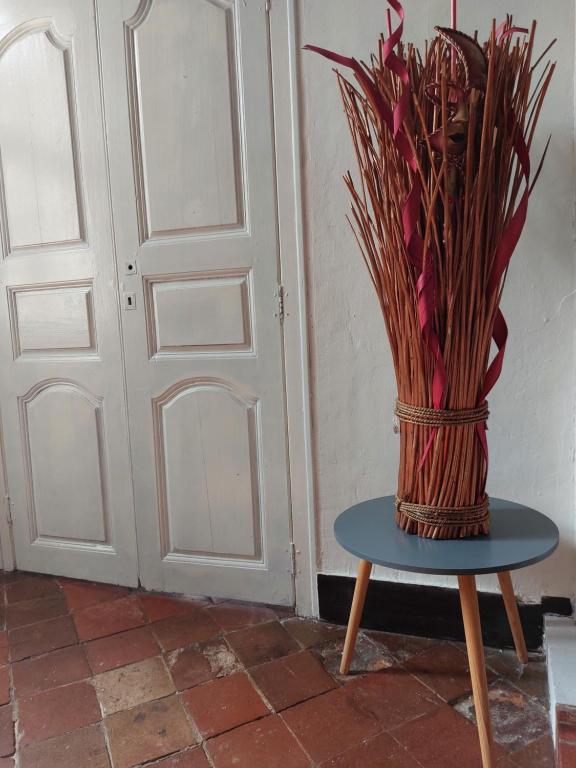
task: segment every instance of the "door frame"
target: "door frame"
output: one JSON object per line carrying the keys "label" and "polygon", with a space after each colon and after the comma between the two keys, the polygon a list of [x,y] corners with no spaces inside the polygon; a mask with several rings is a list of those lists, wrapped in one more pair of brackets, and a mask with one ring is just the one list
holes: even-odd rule
{"label": "door frame", "polygon": [[304,248],[298,77],[296,0],[266,0],[269,12],[273,113],[274,121],[280,269],[284,294],[284,314],[283,333],[289,476],[292,521],[296,612],[304,616],[318,616],[317,564],[314,481],[311,424],[311,404],[305,252]]}
{"label": "door frame", "polygon": [[[296,612],[305,616],[318,616],[315,503],[311,427],[311,413],[307,302],[306,297],[306,271],[302,215],[300,128],[298,82],[296,17],[295,0],[267,0],[269,24],[277,196],[279,253],[284,303],[283,344],[292,536]],[[4,485],[5,465],[0,443],[0,550],[3,568],[10,571],[15,567],[8,497]]]}

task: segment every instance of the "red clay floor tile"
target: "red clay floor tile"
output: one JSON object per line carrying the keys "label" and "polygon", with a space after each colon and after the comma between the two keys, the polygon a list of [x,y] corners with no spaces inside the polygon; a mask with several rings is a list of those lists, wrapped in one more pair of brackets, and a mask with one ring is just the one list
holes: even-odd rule
{"label": "red clay floor tile", "polygon": [[91,725],[42,742],[30,744],[21,748],[19,768],[110,768],[110,764],[105,741],[100,725]]}
{"label": "red clay floor tile", "polygon": [[88,642],[84,646],[88,660],[94,674],[107,671],[157,655],[160,650],[159,646],[148,627],[140,627]]}
{"label": "red clay floor tile", "polygon": [[162,657],[158,656],[97,675],[94,679],[94,686],[104,714],[109,715],[122,710],[126,710],[149,701],[165,697],[175,692],[175,688]]}
{"label": "red clay floor tile", "polygon": [[576,743],[576,722],[571,721],[566,718],[562,719],[557,715],[557,732],[559,740],[571,743]]}
{"label": "red clay floor tile", "polygon": [[176,598],[171,596],[161,595],[150,593],[138,594],[138,597],[144,613],[150,622],[154,622],[174,616],[182,615],[190,612],[190,610],[196,607],[202,607],[209,604],[208,599],[198,598]]}
{"label": "red clay floor tile", "polygon": [[293,617],[281,622],[293,638],[304,648],[309,648],[332,641],[345,638],[346,628],[341,626],[335,625],[319,620],[308,618]]}
{"label": "red clay floor tile", "polygon": [[111,635],[141,626],[146,622],[136,595],[123,598],[99,603],[76,611],[73,616],[80,640],[86,641]]}
{"label": "red clay floor tile", "polygon": [[9,604],[32,600],[39,598],[59,595],[61,591],[59,585],[55,579],[50,577],[35,577],[21,580],[6,585],[6,602]]}
{"label": "red clay floor tile", "polygon": [[182,695],[182,699],[196,726],[204,738],[209,738],[268,714],[269,710],[245,673],[236,673],[230,676],[217,679],[191,689]]}
{"label": "red clay floor tile", "polygon": [[0,757],[9,757],[14,753],[15,747],[15,737],[12,707],[7,705],[0,707]]}
{"label": "red clay floor tile", "polygon": [[28,698],[38,693],[90,677],[91,671],[82,647],[76,645],[64,648],[33,659],[29,659],[15,663],[12,667],[14,687],[16,695],[19,699]]}
{"label": "red clay floor tile", "polygon": [[215,768],[271,768],[276,766],[284,768],[308,768],[310,762],[295,739],[279,716],[270,716],[235,729],[209,741],[206,746]]}
{"label": "red clay floor tile", "polygon": [[576,744],[563,743],[561,742],[558,746],[559,768],[576,768]]}
{"label": "red clay floor tile", "polygon": [[211,617],[215,620],[222,629],[227,632],[262,623],[271,621],[276,619],[276,615],[274,611],[266,606],[246,604],[233,602],[223,602],[208,609]]}
{"label": "red clay floor tile", "polygon": [[[482,768],[482,764],[478,734],[475,726],[449,706],[447,704],[433,713],[411,721],[394,730],[392,734],[411,754],[418,761],[428,768]],[[494,745],[495,758],[504,756],[503,750],[498,745]]]}
{"label": "red clay floor tile", "polygon": [[80,610],[102,602],[106,602],[124,597],[130,594],[130,589],[114,585],[70,580],[62,580],[62,588],[70,611]]}
{"label": "red clay floor tile", "polygon": [[[354,744],[381,731],[381,724],[369,713],[359,708],[351,698],[347,696],[344,688],[340,688],[300,704],[283,712],[282,717],[313,760],[317,762],[325,761],[338,755],[348,749]],[[318,724],[329,724],[328,728]]]}
{"label": "red clay floor tile", "polygon": [[177,690],[182,691],[191,688],[208,681],[214,677],[209,659],[198,650],[197,646],[193,646],[188,648],[174,651],[168,655],[167,662]]}
{"label": "red clay floor tile", "polygon": [[298,644],[277,620],[267,623],[247,628],[230,633],[226,638],[239,659],[246,667],[252,667],[300,650]]}
{"label": "red clay floor tile", "polygon": [[558,705],[556,707],[556,717],[558,722],[575,725],[576,727],[576,706]]}
{"label": "red clay floor tile", "polygon": [[390,730],[410,720],[431,712],[443,705],[443,701],[438,696],[403,669],[393,668],[355,678],[344,687],[348,695],[359,707],[368,711],[380,721],[386,730]]}
{"label": "red clay floor tile", "polygon": [[58,617],[68,613],[66,602],[63,596],[59,594],[51,597],[41,598],[19,603],[12,604],[7,606],[6,615],[6,627],[8,630],[17,628]]}
{"label": "red clay floor tile", "polygon": [[170,697],[141,705],[133,709],[113,714],[104,720],[114,768],[127,768],[168,755],[198,743],[199,739],[188,721],[180,703],[176,697]]}
{"label": "red clay floor tile", "polygon": [[80,682],[40,693],[27,699],[19,700],[19,712],[18,725],[21,743],[26,744],[51,738],[99,721],[101,717],[100,707],[94,689],[89,682]]}
{"label": "red clay floor tile", "polygon": [[420,764],[396,741],[388,734],[382,733],[372,738],[364,741],[336,757],[322,763],[320,768],[422,768]]}
{"label": "red clay floor tile", "polygon": [[0,664],[4,664],[8,662],[8,657],[9,653],[8,646],[8,635],[6,631],[0,631]]}
{"label": "red clay floor tile", "polygon": [[227,676],[242,669],[235,656],[223,638],[217,638],[182,649],[178,649],[167,654],[167,662],[177,690],[186,690],[214,678]]}
{"label": "red clay floor tile", "polygon": [[9,666],[5,666],[0,668],[0,705],[8,704],[10,700],[10,670]]}
{"label": "red clay floor tile", "polygon": [[[471,691],[471,681],[466,653],[450,643],[439,643],[431,648],[408,659],[404,666],[420,680],[434,690],[447,702],[457,699]],[[487,675],[489,683],[495,676],[488,668]]]}
{"label": "red clay floor tile", "polygon": [[77,636],[73,621],[69,615],[58,618],[10,631],[8,637],[10,658],[12,662],[39,655],[77,643]]}
{"label": "red clay floor tile", "polygon": [[0,768],[14,768],[14,759],[11,757],[0,757]]}
{"label": "red clay floor tile", "polygon": [[256,667],[251,670],[252,677],[273,708],[277,712],[335,688],[337,684],[334,680],[324,669],[316,657],[309,651],[303,651],[298,653],[283,657]]}
{"label": "red clay floor tile", "polygon": [[173,617],[160,621],[151,626],[154,634],[164,651],[170,651],[212,638],[220,633],[220,629],[204,609],[195,609],[184,615]]}
{"label": "red clay floor tile", "polygon": [[188,750],[177,755],[165,758],[148,766],[147,768],[210,768],[208,761],[202,747],[197,747]]}

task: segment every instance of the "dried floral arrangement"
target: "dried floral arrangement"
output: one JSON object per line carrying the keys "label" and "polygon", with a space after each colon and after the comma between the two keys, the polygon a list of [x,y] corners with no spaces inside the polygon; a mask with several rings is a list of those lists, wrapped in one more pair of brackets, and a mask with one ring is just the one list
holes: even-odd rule
{"label": "dried floral arrangement", "polygon": [[[388,34],[380,37],[378,49],[367,64],[315,46],[305,46],[353,72],[353,80],[336,73],[358,165],[358,181],[348,172],[344,178],[351,197],[351,223],[381,306],[392,353],[398,388],[396,415],[400,424],[400,456],[397,501],[397,523],[407,532],[430,538],[454,538],[486,534],[489,530],[489,501],[485,490],[488,467],[487,427],[487,396],[500,376],[508,331],[499,305],[509,263],[525,223],[529,197],[542,167],[550,138],[534,174],[530,169],[530,149],[555,64],[545,58],[552,44],[533,62],[536,21],[529,30],[514,26],[511,16],[498,26],[494,22],[485,44],[455,29],[456,7],[452,0],[453,28],[436,28],[437,35],[422,51],[402,41],[404,13],[399,0],[387,0],[400,21],[394,31],[388,9]],[[492,342],[497,348],[491,360]]]}

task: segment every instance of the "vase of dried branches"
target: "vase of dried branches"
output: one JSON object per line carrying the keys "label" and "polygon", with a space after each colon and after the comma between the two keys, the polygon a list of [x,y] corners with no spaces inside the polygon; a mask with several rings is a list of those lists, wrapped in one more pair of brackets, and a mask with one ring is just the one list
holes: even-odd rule
{"label": "vase of dried branches", "polygon": [[403,9],[397,0],[388,0],[400,20],[395,30],[388,15],[388,34],[380,38],[377,52],[365,63],[313,46],[306,46],[353,72],[353,80],[336,72],[359,171],[344,176],[351,198],[351,223],[382,310],[394,362],[398,392],[396,414],[400,427],[400,458],[397,497],[397,521],[403,530],[429,538],[453,538],[486,534],[489,530],[489,502],[486,492],[488,395],[500,375],[508,331],[499,305],[507,269],[525,222],[529,196],[542,166],[546,150],[533,174],[530,167],[530,147],[555,65],[541,56],[534,62],[535,22],[529,30],[513,26],[511,17],[491,29],[485,44],[454,29],[436,27],[436,36],[422,52],[402,42]]}

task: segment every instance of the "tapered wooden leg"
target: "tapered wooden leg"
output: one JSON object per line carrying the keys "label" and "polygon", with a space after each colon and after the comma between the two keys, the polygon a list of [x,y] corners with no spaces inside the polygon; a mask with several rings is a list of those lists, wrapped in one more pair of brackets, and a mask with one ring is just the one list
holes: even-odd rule
{"label": "tapered wooden leg", "polygon": [[494,768],[495,764],[488,696],[487,683],[481,627],[475,576],[459,576],[458,578],[466,640],[478,730],[483,764],[483,768]]}
{"label": "tapered wooden leg", "polygon": [[357,635],[362,615],[368,586],[372,568],[372,563],[365,560],[361,560],[359,566],[351,609],[340,668],[340,672],[343,676],[348,674],[355,647]]}
{"label": "tapered wooden leg", "polygon": [[521,623],[518,607],[514,592],[511,576],[509,571],[499,572],[498,577],[508,619],[519,661],[523,664],[528,663],[528,656],[523,629]]}

